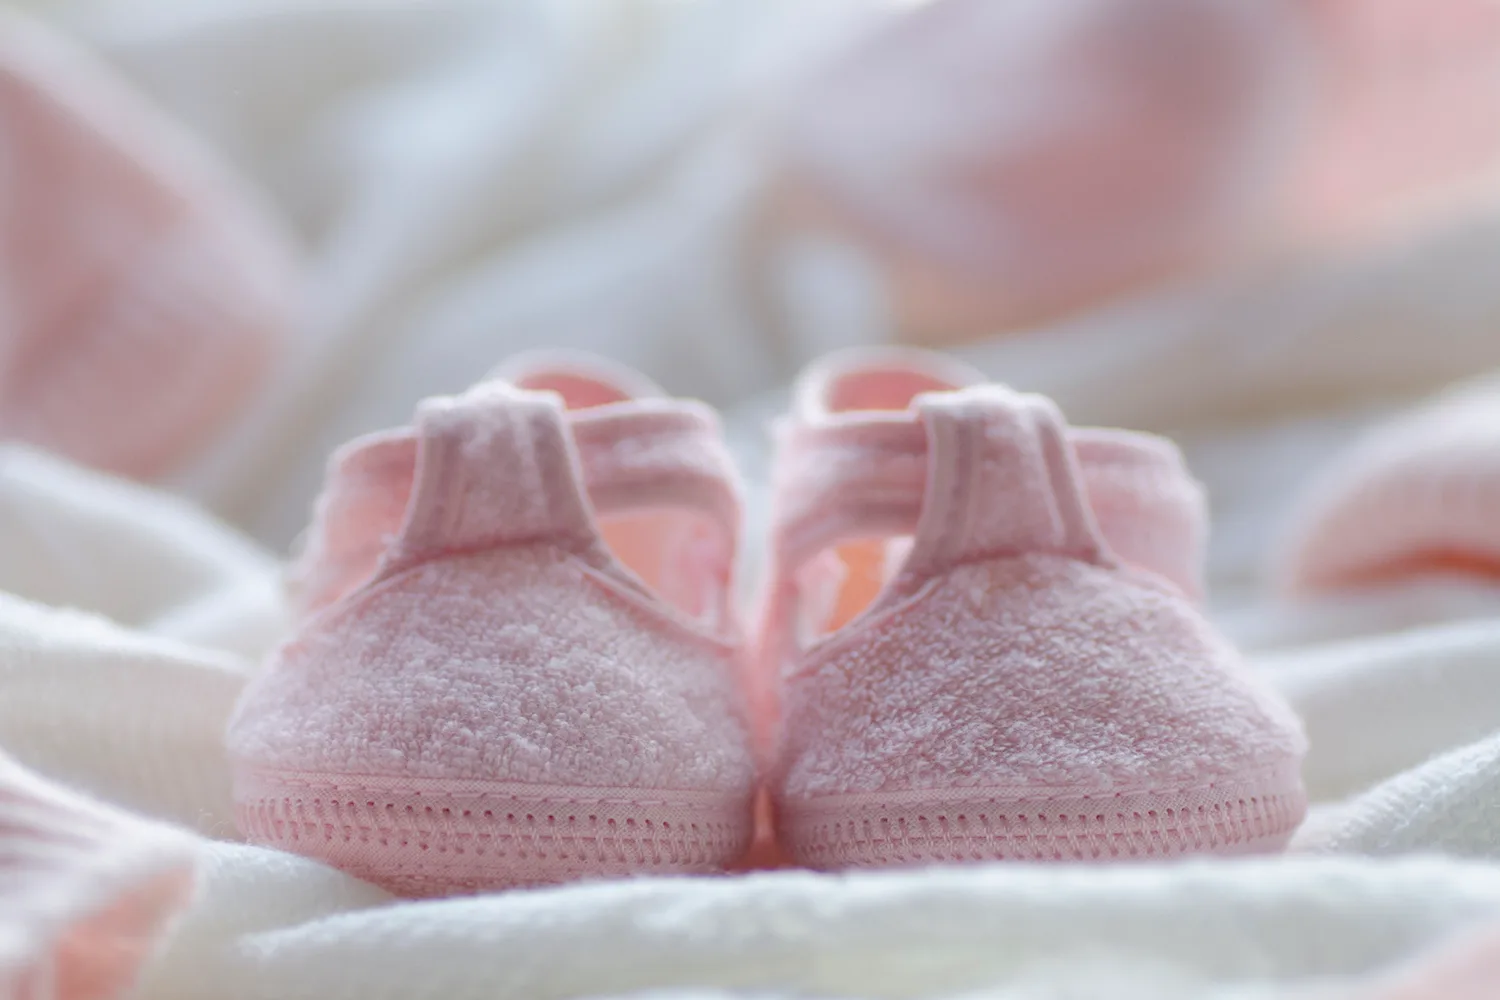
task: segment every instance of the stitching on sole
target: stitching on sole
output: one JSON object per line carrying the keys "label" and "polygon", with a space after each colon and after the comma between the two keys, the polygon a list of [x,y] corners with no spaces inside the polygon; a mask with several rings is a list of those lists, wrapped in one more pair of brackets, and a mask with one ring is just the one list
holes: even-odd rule
{"label": "stitching on sole", "polygon": [[417,794],[308,794],[295,786],[288,794],[271,794],[266,782],[256,781],[258,795],[242,795],[236,803],[236,820],[249,840],[319,859],[398,891],[419,894],[541,884],[592,875],[713,872],[738,859],[748,848],[752,833],[750,805],[722,795],[713,802],[644,803],[621,800],[538,798],[488,796],[486,803]]}
{"label": "stitching on sole", "polygon": [[1203,852],[1242,853],[1276,849],[1288,839],[1305,813],[1305,797],[1299,794],[1245,795],[1212,803],[1131,811],[1083,809],[1013,812],[1018,803],[979,799],[947,804],[882,806],[872,803],[837,820],[817,815],[832,810],[784,808],[780,823],[785,844],[797,860],[815,867],[886,865],[897,863],[968,860],[1095,860],[1164,857]]}

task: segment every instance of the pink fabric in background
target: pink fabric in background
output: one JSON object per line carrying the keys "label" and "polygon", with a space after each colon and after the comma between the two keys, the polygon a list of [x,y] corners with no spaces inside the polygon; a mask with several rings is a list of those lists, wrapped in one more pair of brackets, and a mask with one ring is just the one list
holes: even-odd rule
{"label": "pink fabric in background", "polygon": [[1488,0],[1290,0],[1311,41],[1317,95],[1302,152],[1289,170],[1290,189],[1280,210],[1283,225],[1319,239],[1357,240],[1385,226],[1409,221],[1481,186],[1493,190],[1492,178],[1500,164],[1500,7]]}
{"label": "pink fabric in background", "polygon": [[1295,594],[1372,585],[1405,578],[1449,574],[1500,577],[1500,385],[1494,379],[1455,388],[1430,403],[1368,432],[1310,485],[1295,512],[1280,554],[1279,580],[1284,592]]}
{"label": "pink fabric in background", "polygon": [[939,0],[894,13],[792,90],[777,124],[786,208],[796,224],[847,238],[875,264],[891,295],[899,333],[917,343],[953,344],[1078,314],[1134,292],[1266,257],[1364,241],[1393,225],[1412,223],[1460,197],[1488,190],[1500,156],[1500,11],[1488,0],[1237,0],[1204,4],[1189,0]]}
{"label": "pink fabric in background", "polygon": [[1296,66],[1285,60],[1287,27],[1276,0],[1200,3],[1195,0],[940,0],[898,12],[821,68],[787,99],[777,126],[789,211],[802,222],[847,236],[876,262],[889,288],[901,332],[920,343],[952,343],[1036,323],[1235,250],[1253,207],[1263,206],[1285,152]]}
{"label": "pink fabric in background", "polygon": [[73,44],[11,11],[0,12],[0,148],[5,152],[0,187],[0,440],[21,440],[110,471],[143,478],[170,473],[210,444],[266,380],[299,319],[301,274],[283,234],[251,193],[198,143]]}
{"label": "pink fabric in background", "polygon": [[196,854],[190,836],[87,800],[45,781],[0,754],[0,995],[10,1000],[115,1000],[126,995],[175,914],[191,901]]}

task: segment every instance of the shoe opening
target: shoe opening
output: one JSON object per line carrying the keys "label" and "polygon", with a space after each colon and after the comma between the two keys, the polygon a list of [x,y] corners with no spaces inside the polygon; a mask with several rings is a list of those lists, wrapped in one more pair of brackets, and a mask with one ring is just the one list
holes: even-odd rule
{"label": "shoe opening", "polygon": [[870,606],[899,571],[911,548],[912,538],[908,534],[884,537],[856,539],[829,548],[804,564],[796,575],[799,598],[798,637],[803,646],[846,626]]}

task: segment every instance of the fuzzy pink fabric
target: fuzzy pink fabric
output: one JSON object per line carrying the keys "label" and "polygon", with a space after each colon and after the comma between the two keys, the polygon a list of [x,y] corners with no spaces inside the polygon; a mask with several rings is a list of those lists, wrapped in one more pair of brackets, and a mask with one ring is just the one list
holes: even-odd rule
{"label": "fuzzy pink fabric", "polygon": [[195,863],[193,843],[187,835],[116,812],[47,783],[0,754],[0,995],[13,1000],[109,1000],[126,995],[171,919],[191,898]]}
{"label": "fuzzy pink fabric", "polygon": [[[1305,745],[1297,720],[1205,620],[1172,572],[1195,563],[1202,532],[1192,521],[1194,489],[1169,448],[1140,446],[1147,474],[1104,476],[1114,523],[1136,555],[1133,565],[1121,560],[1099,528],[1079,453],[1099,445],[1096,459],[1134,452],[1122,431],[1080,449],[1050,402],[990,385],[932,393],[929,378],[907,379],[921,394],[905,400],[866,390],[900,383],[893,360],[855,355],[826,364],[804,384],[799,411],[783,431],[773,593],[766,626],[763,670],[777,690],[762,693],[767,729],[777,762],[773,785],[782,845],[799,862],[821,866],[982,857],[1087,858],[1276,849],[1290,837],[1306,808],[1298,770]],[[910,533],[914,540],[871,603],[842,629],[800,636],[803,564],[845,541]],[[1165,531],[1132,530],[1131,509],[1152,512]],[[908,484],[914,467],[924,469],[923,489],[914,501]],[[885,409],[839,409],[862,396]],[[852,442],[859,457],[834,455]],[[887,446],[883,456],[868,449],[873,439]],[[888,447],[903,428],[905,448]]]}
{"label": "fuzzy pink fabric", "polygon": [[1301,0],[1296,4],[1317,65],[1318,100],[1307,129],[1309,141],[1292,170],[1292,182],[1281,216],[1300,232],[1346,240],[1366,236],[1374,229],[1410,219],[1444,202],[1493,187],[1494,168],[1500,161],[1500,8],[1486,0]]}
{"label": "fuzzy pink fabric", "polygon": [[1459,388],[1420,410],[1375,429],[1338,459],[1310,489],[1294,516],[1280,557],[1279,578],[1284,591],[1306,593],[1381,582],[1419,574],[1452,573],[1500,575],[1500,462],[1500,382],[1491,381]]}
{"label": "fuzzy pink fabric", "polygon": [[[950,391],[986,383],[979,371],[945,356],[912,349],[884,348],[833,354],[810,368],[798,382],[793,414],[779,426],[775,492],[783,535],[793,541],[811,535],[801,548],[815,552],[826,533],[845,533],[844,513],[856,505],[889,526],[894,533],[909,535],[917,522],[928,487],[928,434],[907,408],[920,393]],[[1134,566],[1160,575],[1196,601],[1203,596],[1204,552],[1207,535],[1207,505],[1202,486],[1188,473],[1178,447],[1163,437],[1110,428],[1068,428],[1068,438],[1079,465],[1094,520],[1117,556]]]}
{"label": "fuzzy pink fabric", "polygon": [[[628,400],[565,411],[556,393],[535,393],[492,380],[459,397],[424,402],[414,429],[358,442],[338,457],[304,558],[302,625],[240,702],[228,731],[242,826],[251,838],[319,857],[398,890],[420,893],[483,889],[592,874],[712,870],[736,858],[748,845],[755,774],[748,743],[740,636],[727,602],[739,513],[737,487],[712,414],[700,405],[672,400]],[[655,590],[605,542],[613,518],[640,512],[654,515],[619,535],[625,549],[647,549],[640,536],[677,548],[652,564],[679,584]]]}
{"label": "fuzzy pink fabric", "polygon": [[923,343],[947,343],[1040,323],[1234,250],[1249,207],[1259,208],[1275,175],[1286,118],[1283,5],[1244,0],[1204,4],[1188,0],[939,0],[900,7],[787,95],[778,133],[788,207],[799,224],[831,231],[851,241],[881,268],[903,333]]}
{"label": "fuzzy pink fabric", "polygon": [[85,54],[13,11],[0,11],[0,147],[6,152],[0,189],[0,410],[0,439],[19,439],[115,472],[144,477],[169,472],[194,455],[251,399],[289,336],[300,304],[292,251],[251,194],[196,143]]}
{"label": "fuzzy pink fabric", "polygon": [[884,279],[900,333],[918,343],[949,344],[1036,326],[1151,286],[1188,280],[1205,268],[1355,244],[1390,226],[1425,221],[1457,200],[1493,197],[1500,136],[1500,12],[1490,0],[1007,0],[939,0],[891,6],[877,24],[788,91],[776,131],[782,193],[792,229],[832,234],[855,247]]}

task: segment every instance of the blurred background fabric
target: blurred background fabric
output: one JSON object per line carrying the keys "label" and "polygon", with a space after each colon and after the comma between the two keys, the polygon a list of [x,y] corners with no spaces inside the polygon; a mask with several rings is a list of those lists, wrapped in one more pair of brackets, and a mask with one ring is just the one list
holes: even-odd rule
{"label": "blurred background fabric", "polygon": [[795,369],[831,346],[888,341],[943,343],[1014,386],[1052,395],[1074,420],[1165,430],[1181,440],[1216,501],[1215,584],[1226,608],[1258,594],[1268,545],[1296,488],[1365,423],[1466,375],[1500,366],[1500,206],[1493,193],[1499,136],[1471,123],[1500,120],[1500,17],[1482,1],[1176,0],[889,3],[876,0],[518,0],[389,4],[349,0],[54,0],[30,5],[97,53],[262,189],[305,251],[309,299],[272,379],[232,428],[167,482],[280,550],[303,524],[328,452],[352,435],[405,421],[417,398],[463,387],[515,349],[543,345],[593,349],[640,367],[668,388],[726,407],[754,486],[763,424]]}

